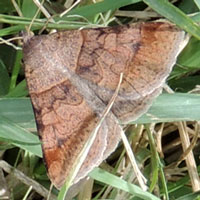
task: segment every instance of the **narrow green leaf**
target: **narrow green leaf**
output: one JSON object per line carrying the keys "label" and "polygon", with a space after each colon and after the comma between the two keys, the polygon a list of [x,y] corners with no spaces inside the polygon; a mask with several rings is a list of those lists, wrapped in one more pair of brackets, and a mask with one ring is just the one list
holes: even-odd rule
{"label": "narrow green leaf", "polygon": [[177,92],[186,92],[190,91],[196,87],[198,85],[200,85],[200,75],[196,75],[192,76],[184,77],[184,76],[178,79],[173,79],[168,82],[168,83],[173,90]]}
{"label": "narrow green leaf", "polygon": [[5,118],[18,125],[19,125],[24,128],[28,128],[36,131],[36,128],[34,116],[32,106],[29,98],[0,98],[0,116]]}
{"label": "narrow green leaf", "polygon": [[133,184],[129,183],[122,179],[101,169],[100,168],[95,168],[91,173],[90,171],[89,176],[94,179],[109,185],[110,186],[120,189],[134,195],[143,199],[144,200],[157,200],[160,199],[150,193],[148,192],[143,191],[141,188]]}
{"label": "narrow green leaf", "polygon": [[28,91],[26,81],[24,80],[22,81],[12,90],[6,95],[4,96],[7,97],[24,97],[28,95]]}
{"label": "narrow green leaf", "polygon": [[190,14],[198,12],[198,9],[195,3],[193,2],[195,1],[180,1],[177,6],[178,8],[182,10],[185,14]]}
{"label": "narrow green leaf", "polygon": [[22,10],[23,16],[28,17],[34,17],[35,14],[38,9],[38,8],[34,2],[33,0],[24,0],[22,6]]}
{"label": "narrow green leaf", "polygon": [[10,12],[14,11],[14,8],[12,2],[9,0],[1,0],[0,3],[0,13],[3,13]]}
{"label": "narrow green leaf", "polygon": [[180,65],[193,68],[200,69],[200,61],[199,57],[200,53],[200,41],[195,38],[191,38],[187,46],[186,47],[181,53],[178,58],[178,64],[180,64]]}
{"label": "narrow green leaf", "polygon": [[197,192],[191,193],[178,198],[176,199],[179,200],[200,200],[200,192],[199,191]]}
{"label": "narrow green leaf", "polygon": [[8,120],[1,116],[0,117],[0,136],[1,140],[11,141],[10,142],[10,143],[21,148],[30,152],[40,157],[42,157],[41,145],[39,140],[38,136],[35,135],[24,129],[20,127]]}
{"label": "narrow green leaf", "polygon": [[[177,93],[173,94],[162,94],[156,99],[151,107],[148,112],[132,123],[144,123],[161,122],[180,121],[187,120],[191,121],[196,120],[200,120],[200,95],[196,94],[188,94]],[[34,116],[31,104],[29,98],[0,98],[0,115],[25,128],[30,128],[36,130]]]}
{"label": "narrow green leaf", "polygon": [[185,48],[184,49],[179,56],[177,61],[177,65],[174,67],[169,79],[176,78],[178,77],[187,75],[188,73],[192,73],[200,69],[200,61],[199,57],[200,53],[200,41],[193,37],[192,37]]}
{"label": "narrow green leaf", "polygon": [[[80,15],[86,18],[88,18],[97,14],[111,10],[114,10],[119,8],[125,6],[136,3],[140,2],[142,0],[109,0],[105,0],[94,4],[81,7],[72,10],[66,15]],[[69,19],[64,17],[63,17],[62,19]],[[54,18],[57,19],[58,21],[58,18]],[[59,19],[60,21],[60,18]]]}
{"label": "narrow green leaf", "polygon": [[[76,20],[74,18],[70,18],[67,16],[72,15],[81,16],[86,18],[90,18],[95,16],[97,14],[111,10],[113,10],[117,9],[121,7],[140,2],[142,0],[114,0],[116,1],[110,0],[104,0],[104,1],[96,3],[91,5],[83,6],[82,7],[71,10],[67,15],[61,18],[56,16],[55,15],[54,20],[58,22],[59,20],[59,23],[46,23],[46,19],[35,20],[33,24],[33,29],[39,29],[44,27],[45,25],[47,28],[66,29],[70,29],[83,27],[84,26],[89,24],[87,23],[79,22],[77,25],[77,22],[72,22],[72,20]],[[0,14],[0,22],[8,23],[9,24],[24,25],[30,25],[32,19],[27,17],[21,17],[6,15]],[[0,32],[0,34],[4,34],[1,31]]]}
{"label": "narrow green leaf", "polygon": [[194,0],[195,3],[200,10],[200,0]]}
{"label": "narrow green leaf", "polygon": [[8,27],[4,28],[1,28],[0,31],[0,37],[9,35],[20,32],[21,31],[24,29],[24,25],[15,25],[13,26]]}
{"label": "narrow green leaf", "polygon": [[16,86],[17,79],[21,68],[21,67],[22,51],[20,50],[16,52],[15,61],[12,72],[12,74],[11,78],[9,91],[13,90]]}
{"label": "narrow green leaf", "polygon": [[163,94],[158,97],[153,104],[146,114],[145,114],[133,123],[143,123],[162,122],[185,121],[189,121],[200,120],[200,95],[196,94],[188,94],[176,93],[174,94]]}
{"label": "narrow green leaf", "polygon": [[7,94],[9,88],[10,82],[10,78],[7,70],[6,67],[1,59],[0,60],[0,96],[4,96],[3,95]]}

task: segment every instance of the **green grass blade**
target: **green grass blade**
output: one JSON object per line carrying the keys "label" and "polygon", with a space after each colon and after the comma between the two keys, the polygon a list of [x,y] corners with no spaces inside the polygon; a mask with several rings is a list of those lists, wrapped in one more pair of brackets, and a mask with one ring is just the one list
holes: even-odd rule
{"label": "green grass blade", "polygon": [[197,192],[191,193],[178,198],[176,199],[179,200],[200,200],[200,193],[198,190]]}
{"label": "green grass blade", "polygon": [[127,192],[141,198],[145,200],[157,200],[160,199],[150,193],[148,192],[143,191],[140,187],[137,186],[127,182],[119,177],[118,177],[103,170],[99,168],[94,168],[92,172],[89,173],[89,176],[94,179],[109,185],[110,186],[114,187]]}
{"label": "green grass blade", "polygon": [[[142,0],[109,0],[105,0],[94,4],[81,7],[72,10],[66,15],[75,15],[73,14],[84,16],[82,17],[88,18],[96,15],[97,14],[102,13],[100,12],[105,12],[109,10],[114,10],[119,8],[125,6],[136,3],[140,2]],[[62,18],[65,19],[65,17]]]}
{"label": "green grass blade", "polygon": [[14,26],[7,27],[5,28],[1,28],[0,31],[0,37],[9,35],[20,32],[20,31],[24,29],[24,25],[16,25]]}
{"label": "green grass blade", "polygon": [[24,2],[23,0],[22,6],[22,10],[23,16],[28,17],[34,17],[35,14],[38,9],[38,8],[35,3],[31,0],[25,0]]}
{"label": "green grass blade", "polygon": [[[184,76],[178,79],[174,79],[169,81],[168,83],[173,90],[179,92],[187,92],[192,90],[198,85],[200,85],[200,75],[192,75],[194,76],[190,76],[186,77]],[[181,72],[180,75],[182,76]],[[178,72],[176,75],[178,74],[179,76]]]}
{"label": "green grass blade", "polygon": [[40,157],[42,156],[41,145],[38,136],[35,135],[11,122],[8,120],[0,116],[0,137],[1,139],[6,141],[10,141],[10,143],[21,148],[30,152]]}
{"label": "green grass blade", "polygon": [[17,78],[19,74],[21,68],[22,52],[23,51],[17,51],[16,53],[15,62],[13,67],[12,74],[11,78],[9,91],[12,91],[16,86]]}
{"label": "green grass blade", "polygon": [[[113,10],[117,9],[121,7],[140,2],[142,0],[114,0],[116,1],[110,0],[107,0],[100,2],[90,5],[82,6],[82,7],[71,10],[67,15],[79,15],[88,19],[95,16],[97,14],[111,10]],[[46,24],[46,20],[35,20],[33,24],[33,29],[39,29],[44,27],[45,26],[49,27],[47,28],[66,29],[79,28],[83,26],[85,26],[80,23],[78,24],[72,24],[71,20],[75,20],[74,18],[70,18],[66,16],[62,17],[63,18],[58,17],[54,16],[55,21],[59,21],[62,20],[62,24],[50,23]],[[31,21],[31,18],[25,17],[9,16],[11,15],[0,14],[0,22],[2,22],[12,24],[16,24],[16,30],[18,30],[18,26],[29,25],[30,25]],[[0,35],[5,35],[5,31],[8,31],[6,30],[0,30]]]}
{"label": "green grass blade", "polygon": [[[149,111],[133,123],[142,123],[163,122],[168,122],[177,121],[190,120],[188,121],[200,120],[200,95],[196,94],[188,94],[177,93],[173,94],[163,94],[158,97],[154,102]],[[29,98],[0,98],[0,116],[4,117],[17,124],[23,127],[36,130],[34,116],[31,104]]]}
{"label": "green grass blade", "polygon": [[16,124],[24,128],[32,129],[32,130],[36,131],[36,128],[34,116],[32,106],[29,98],[0,98],[0,117],[3,117]]}
{"label": "green grass blade", "polygon": [[200,10],[200,0],[194,0],[195,3]]}
{"label": "green grass blade", "polygon": [[153,104],[146,114],[145,114],[133,123],[144,123],[163,122],[186,121],[189,121],[200,120],[200,95],[196,94],[188,94],[176,93],[174,94],[163,94],[158,97]]}
{"label": "green grass blade", "polygon": [[5,0],[1,0],[0,3],[0,13],[10,12],[15,10],[13,6],[12,1]]}
{"label": "green grass blade", "polygon": [[200,41],[193,37],[192,37],[187,45],[181,53],[178,58],[176,67],[174,67],[169,79],[175,78],[186,75],[190,73],[194,73],[195,71],[200,69],[200,61],[199,57],[200,53]]}
{"label": "green grass blade", "polygon": [[6,94],[7,94],[7,93],[9,89],[10,82],[10,78],[7,70],[6,67],[1,59],[0,60],[0,96],[2,96]]}
{"label": "green grass blade", "polygon": [[[40,153],[27,149],[27,146],[30,147],[30,143],[36,143],[40,140],[34,135],[29,138],[30,132],[24,129],[25,128],[36,130],[34,117],[31,104],[30,99],[26,98],[2,98],[0,101],[0,120],[1,118],[0,125],[1,137],[8,139],[16,139],[19,141],[27,142],[26,150],[28,150],[37,155],[41,155],[41,150]],[[141,117],[133,123],[140,123],[163,122],[175,121],[186,120],[200,120],[200,95],[190,94],[180,94],[163,94],[158,97],[148,112]],[[22,148],[25,149],[25,148],[22,144]]]}
{"label": "green grass blade", "polygon": [[27,86],[25,79],[24,80],[17,84],[15,88],[12,90],[6,95],[4,96],[7,97],[14,97],[12,98],[20,97],[24,97],[28,95],[28,91]]}

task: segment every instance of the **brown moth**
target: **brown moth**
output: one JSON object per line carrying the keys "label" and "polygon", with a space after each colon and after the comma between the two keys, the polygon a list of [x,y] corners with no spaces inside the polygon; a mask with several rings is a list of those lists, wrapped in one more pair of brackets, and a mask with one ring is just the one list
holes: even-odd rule
{"label": "brown moth", "polygon": [[93,145],[88,155],[74,181],[75,183],[85,176],[96,166],[97,166],[115,150],[120,139],[120,132],[122,129],[119,123],[127,123],[136,119],[148,109],[152,103],[153,99],[161,93],[162,87],[174,64],[179,51],[179,47],[184,38],[184,32],[168,22],[151,22],[147,23],[137,23],[129,25],[105,28],[78,30],[72,30],[60,32],[48,35],[34,36],[25,42],[23,47],[26,79],[35,114],[39,135],[42,142],[43,154],[49,177],[55,186],[59,188],[63,185],[70,171],[74,161],[81,151],[84,145],[98,122],[102,112],[104,111],[118,84],[120,73],[123,72],[123,80],[118,95],[110,112],[105,119],[99,130]]}

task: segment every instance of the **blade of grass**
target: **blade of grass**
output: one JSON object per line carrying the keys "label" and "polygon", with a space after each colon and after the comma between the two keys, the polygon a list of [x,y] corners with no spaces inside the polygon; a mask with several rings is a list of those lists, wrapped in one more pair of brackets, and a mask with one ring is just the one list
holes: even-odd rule
{"label": "blade of grass", "polygon": [[3,0],[1,0],[0,3],[0,13],[3,13],[10,12],[14,11],[14,8],[11,1]]}
{"label": "blade of grass", "polygon": [[12,72],[11,78],[9,91],[12,91],[16,86],[17,77],[18,77],[21,67],[22,51],[18,51],[17,50],[16,55],[14,66]]}
{"label": "blade of grass", "polygon": [[195,71],[200,69],[200,61],[199,57],[200,51],[200,41],[193,37],[192,37],[186,47],[181,53],[178,58],[176,67],[175,67],[170,75],[170,77],[169,79],[175,78],[186,75],[189,73],[193,73]]}
{"label": "blade of grass", "polygon": [[146,131],[147,129],[147,134],[149,139],[150,149],[152,153],[151,159],[152,173],[152,180],[149,191],[150,189],[151,193],[155,188],[156,185],[158,181],[158,176],[160,171],[160,177],[163,188],[163,190],[165,197],[163,197],[167,200],[169,200],[169,198],[167,186],[162,165],[160,158],[156,149],[156,145],[152,134],[150,130],[150,126],[149,125],[145,125]]}
{"label": "blade of grass", "polygon": [[[89,18],[96,15],[96,14],[108,11],[109,10],[114,10],[119,8],[125,6],[136,3],[140,2],[142,0],[109,0],[105,0],[94,4],[81,7],[74,9],[67,13],[67,15],[72,15],[77,14],[75,15],[80,15],[86,18]],[[64,16],[62,19],[66,19]],[[58,20],[60,18],[54,18]]]}
{"label": "blade of grass", "polygon": [[[43,28],[47,24],[47,28],[63,29],[67,29],[78,28],[82,27],[84,24],[80,22],[79,24],[71,21],[77,19],[67,17],[70,15],[74,15],[78,16],[79,15],[83,17],[88,18],[92,17],[101,12],[105,12],[109,10],[113,10],[117,9],[121,7],[140,2],[142,0],[114,0],[116,1],[110,0],[106,0],[101,2],[90,5],[89,5],[74,9],[67,14],[69,15],[62,17],[64,18],[56,17],[53,19],[58,22],[62,20],[62,23],[59,24],[55,23],[50,23],[46,24],[47,20],[45,19],[35,20],[33,24],[33,29],[38,29]],[[8,23],[11,24],[24,25],[29,25],[31,22],[31,18],[23,17],[12,16],[0,14],[0,22]],[[0,35],[3,34],[0,30]],[[85,23],[86,26],[89,23]]]}
{"label": "blade of grass", "polygon": [[25,0],[24,2],[23,0],[22,6],[22,10],[23,16],[29,17],[33,17],[35,14],[38,8],[37,7],[33,1],[31,0]]}
{"label": "blade of grass", "polygon": [[[148,112],[132,123],[137,123],[141,124],[144,123],[163,122],[182,121],[187,120],[189,121],[200,120],[200,95],[196,94],[188,94],[176,93],[174,94],[162,94],[156,99],[151,107]],[[4,117],[13,122],[25,128],[36,130],[34,116],[30,100],[29,98],[0,98],[0,116]]]}
{"label": "blade of grass", "polygon": [[[58,22],[59,23],[53,23],[49,22],[47,25],[47,20],[45,19],[35,19],[35,20],[31,28],[34,30],[40,29],[44,27],[45,25],[47,28],[58,29],[75,29],[88,25],[88,22],[78,22],[72,21],[74,22],[67,20],[69,21],[62,21],[62,23]],[[31,18],[21,17],[5,15],[6,14],[0,14],[0,22],[4,23],[13,24],[21,26],[23,26],[23,30],[26,25],[30,25],[30,24],[32,20]],[[0,35],[3,34],[0,29]],[[18,33],[18,31],[15,32]]]}
{"label": "blade of grass", "polygon": [[[0,137],[8,141],[14,145],[19,147],[32,153],[37,156],[42,157],[41,145],[39,140],[38,136],[37,136],[22,128],[11,122],[0,116]],[[22,141],[20,142],[16,142],[13,140]],[[34,145],[32,144],[35,143]]]}
{"label": "blade of grass", "polygon": [[10,35],[15,33],[19,33],[18,32],[23,30],[24,29],[24,25],[16,25],[14,26],[7,27],[5,28],[1,28],[0,33],[0,37]]}
{"label": "blade of grass", "polygon": [[185,121],[189,121],[200,120],[200,95],[192,94],[188,94],[177,93],[173,94],[163,94],[158,97],[154,102],[150,109],[149,109],[147,113],[142,116],[137,120],[132,123],[143,123],[164,122]]}
{"label": "blade of grass", "polygon": [[200,62],[199,58],[200,52],[200,41],[195,38],[191,38],[187,46],[182,52],[179,56],[178,59],[177,63],[183,66],[189,67],[195,69],[200,69]]}
{"label": "blade of grass", "polygon": [[14,97],[12,98],[20,97],[24,97],[28,95],[28,92],[27,85],[25,80],[21,81],[20,84],[19,82],[17,86],[6,95],[4,96],[7,97]]}
{"label": "blade of grass", "polygon": [[177,198],[177,200],[200,200],[200,192],[199,191],[197,192],[188,194],[181,197]]}
{"label": "blade of grass", "polygon": [[4,96],[3,95],[7,94],[8,90],[9,90],[10,78],[7,70],[6,67],[1,59],[0,60],[0,96]]}
{"label": "blade of grass", "polygon": [[159,163],[159,157],[155,147],[156,146],[151,132],[150,129],[149,125],[146,125],[145,127],[147,131],[147,134],[149,139],[150,149],[152,154],[151,159],[152,174],[152,178],[149,190],[150,190],[151,193],[154,190],[158,180]]}
{"label": "blade of grass", "polygon": [[193,75],[195,76],[190,76],[186,77],[184,76],[178,79],[173,79],[168,82],[169,86],[175,91],[180,92],[186,92],[190,91],[196,87],[198,85],[200,85],[200,75]]}
{"label": "blade of grass", "polygon": [[32,106],[29,98],[0,98],[0,116],[3,117],[16,124],[19,125],[24,128],[28,128],[33,130],[36,131],[36,128],[34,116]]}
{"label": "blade of grass", "polygon": [[194,0],[195,3],[198,8],[200,9],[200,0]]}
{"label": "blade of grass", "polygon": [[129,183],[118,177],[103,170],[99,168],[95,168],[92,172],[89,173],[89,176],[94,179],[109,185],[110,186],[120,189],[136,196],[141,198],[145,200],[157,200],[160,199],[150,193],[148,192],[143,191],[141,188],[133,184]]}

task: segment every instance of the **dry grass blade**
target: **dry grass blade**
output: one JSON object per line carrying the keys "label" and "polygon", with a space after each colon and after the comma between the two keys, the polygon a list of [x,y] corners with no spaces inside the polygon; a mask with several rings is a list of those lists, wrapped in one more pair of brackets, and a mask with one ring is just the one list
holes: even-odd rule
{"label": "dry grass blade", "polygon": [[[191,183],[194,192],[200,190],[200,179],[199,177],[197,168],[193,152],[191,148],[192,144],[191,146],[190,140],[187,129],[187,125],[186,122],[178,122],[177,124],[181,141],[183,150],[184,152],[187,151],[187,153],[185,157],[185,159],[188,171],[190,177]],[[165,84],[165,88],[169,93],[173,93],[173,89],[172,91],[171,88],[166,85]],[[189,149],[190,151],[187,150]]]}
{"label": "dry grass blade", "polygon": [[195,133],[195,134],[191,142],[189,147],[185,150],[177,162],[176,166],[178,166],[181,162],[181,161],[185,159],[185,158],[188,154],[188,152],[189,154],[191,150],[192,151],[196,144],[199,136],[199,126],[197,121],[196,126],[197,127]]}
{"label": "dry grass blade", "polygon": [[[190,151],[185,158],[189,175],[190,177],[193,190],[193,191],[197,191],[200,190],[200,181],[198,173],[196,164],[193,153],[194,152]],[[179,132],[182,144],[183,150],[184,151],[188,150],[187,149],[190,145],[190,141],[187,130],[185,122],[179,122],[178,125]]]}
{"label": "dry grass blade", "polygon": [[81,2],[81,0],[76,1],[74,4],[70,5],[72,6],[70,7],[62,13],[61,12],[60,17],[62,17],[67,14],[67,13]]}
{"label": "dry grass blade", "polygon": [[133,169],[134,172],[136,176],[139,183],[139,184],[144,191],[146,191],[148,187],[146,185],[147,180],[146,179],[143,175],[139,168],[138,167],[135,157],[129,143],[125,134],[123,133],[125,132],[121,132],[121,137],[125,147],[127,153],[131,162]]}
{"label": "dry grass blade", "polygon": [[46,17],[48,20],[49,18],[51,22],[55,22],[53,21],[55,20],[51,19],[51,15],[49,13],[44,7],[42,4],[43,3],[41,3],[37,0],[33,0],[34,2],[37,6],[42,12]]}
{"label": "dry grass blade", "polygon": [[6,180],[5,179],[4,174],[2,169],[0,169],[0,199],[6,199],[4,200],[8,199],[9,200],[10,198],[10,192],[7,186]]}
{"label": "dry grass blade", "polygon": [[[48,190],[41,185],[37,182],[33,180],[20,171],[14,168],[4,161],[2,159],[0,162],[0,168],[2,168],[5,172],[9,173],[13,173],[14,176],[19,180],[25,184],[29,186],[32,186],[35,191],[42,196],[46,198],[48,197],[48,192],[49,194]],[[56,197],[53,195],[51,195],[50,200],[54,200]]]}
{"label": "dry grass blade", "polygon": [[157,18],[161,16],[155,12],[149,11],[128,11],[118,10],[115,12],[115,16],[125,17],[129,17],[139,19],[146,19]]}

